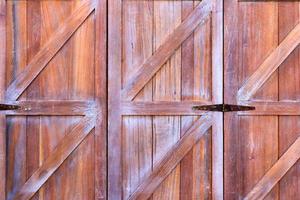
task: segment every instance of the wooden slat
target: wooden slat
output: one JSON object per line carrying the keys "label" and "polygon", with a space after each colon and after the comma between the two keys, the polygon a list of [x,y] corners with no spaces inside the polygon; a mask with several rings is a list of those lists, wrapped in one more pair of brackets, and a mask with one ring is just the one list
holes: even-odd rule
{"label": "wooden slat", "polygon": [[79,145],[95,126],[95,116],[86,116],[70,131],[58,145],[57,147],[51,154],[35,172],[26,182],[20,189],[16,194],[16,195],[11,197],[11,199],[18,200],[27,200],[31,198],[48,179],[58,168],[67,158],[77,147]]}
{"label": "wooden slat", "polygon": [[243,86],[239,89],[238,94],[238,99],[241,100],[249,100],[266,81],[273,73],[283,62],[298,45],[300,41],[300,24],[298,24],[287,36],[280,44],[264,61],[254,73],[250,77]]}
{"label": "wooden slat", "polygon": [[[4,0],[0,0],[0,101],[4,100],[5,94],[4,95],[5,87],[5,72],[6,66],[5,68],[6,58],[6,1]],[[6,197],[6,121],[5,116],[1,115],[0,118],[0,178],[1,176],[0,183],[0,200],[4,200]]]}
{"label": "wooden slat", "polygon": [[206,132],[212,125],[213,121],[211,114],[206,114],[197,120],[187,131],[184,135],[164,157],[158,163],[154,164],[154,168],[153,171],[146,180],[141,183],[141,184],[136,190],[130,197],[129,200],[138,199],[148,199],[154,191],[172,171],[183,158],[192,148]]}
{"label": "wooden slat", "polygon": [[96,102],[92,101],[53,101],[49,100],[51,101],[24,101],[10,102],[14,105],[19,105],[20,109],[16,110],[12,110],[0,112],[1,113],[8,115],[19,115],[40,116],[49,116],[54,115],[61,116],[65,116],[88,115],[93,114],[96,112],[97,106]]}
{"label": "wooden slat", "polygon": [[210,0],[205,0],[200,3],[184,22],[177,28],[175,30],[172,34],[170,34],[164,43],[157,50],[139,69],[132,77],[124,87],[122,91],[122,97],[127,100],[132,100],[145,85],[153,76],[160,68],[170,57],[181,44],[193,31],[198,25],[203,23],[208,17],[211,11],[211,4]]}
{"label": "wooden slat", "polygon": [[122,199],[122,177],[121,152],[122,136],[121,129],[122,125],[122,120],[120,112],[120,104],[121,96],[120,92],[121,84],[121,74],[122,59],[121,42],[122,30],[121,26],[122,22],[121,18],[122,8],[122,0],[115,0],[113,1],[108,1],[108,24],[110,25],[108,28],[108,35],[111,37],[108,37],[108,91],[110,91],[108,94],[108,146],[110,147],[108,150],[108,181],[107,185],[108,189],[108,199]]}
{"label": "wooden slat", "polygon": [[86,0],[88,1],[83,1],[67,20],[64,22],[62,24],[53,35],[52,37],[40,50],[32,59],[26,67],[23,72],[20,73],[12,83],[8,86],[6,93],[6,100],[17,100],[18,98],[30,84],[41,72],[45,68],[47,64],[55,55],[65,43],[73,34],[95,8],[95,1],[91,0]]}
{"label": "wooden slat", "polygon": [[176,115],[201,115],[207,112],[205,111],[201,111],[193,110],[192,107],[198,105],[205,105],[210,103],[208,102],[157,102],[123,102],[121,107],[122,109],[122,115],[140,115],[138,116],[147,115],[165,116]]}
{"label": "wooden slat", "polygon": [[107,194],[106,190],[107,186],[107,146],[107,55],[107,4],[107,0],[96,0],[98,3],[95,9],[96,23],[96,31],[95,36],[96,40],[95,49],[95,95],[96,100],[100,106],[97,108],[97,112],[101,114],[96,121],[95,130],[95,142],[94,146],[95,162],[95,171],[94,200],[102,200],[107,199]]}
{"label": "wooden slat", "polygon": [[298,160],[300,157],[300,136],[294,143],[280,158],[273,166],[263,177],[256,185],[246,196],[243,200],[257,200],[264,199],[266,196],[272,189],[276,184],[288,171]]}
{"label": "wooden slat", "polygon": [[252,106],[256,107],[254,108],[256,109],[252,111],[248,111],[238,112],[238,115],[264,115],[268,116],[275,115],[295,116],[300,115],[300,102],[292,102],[294,101],[288,102],[282,102],[278,101],[280,102],[245,102],[242,104]]}
{"label": "wooden slat", "polygon": [[[223,103],[223,40],[223,1],[217,0],[212,0],[212,100],[213,104],[218,104]],[[215,200],[224,199],[223,194],[224,190],[223,167],[223,132],[223,113],[214,113],[214,118],[215,122],[212,127],[212,199]]]}

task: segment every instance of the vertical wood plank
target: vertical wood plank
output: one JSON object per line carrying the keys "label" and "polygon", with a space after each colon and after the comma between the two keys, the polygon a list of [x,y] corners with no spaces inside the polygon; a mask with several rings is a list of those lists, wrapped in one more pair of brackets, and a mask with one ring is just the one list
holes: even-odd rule
{"label": "vertical wood plank", "polygon": [[[6,1],[4,0],[0,0],[0,100],[4,102],[5,92],[5,81],[6,55]],[[1,115],[0,118],[0,177],[2,177],[0,181],[0,200],[5,200],[6,196],[6,120],[5,116]]]}
{"label": "vertical wood plank", "polygon": [[[294,100],[296,101],[300,99],[299,92],[300,92],[299,79],[300,75],[299,62],[299,46],[291,54],[279,68],[279,101],[290,100]],[[299,23],[300,17],[300,8],[299,2],[279,2],[278,14],[279,16],[279,42],[281,42],[292,29]],[[300,129],[299,118],[298,116],[280,116],[279,119],[279,156],[282,156],[284,153],[297,138],[298,138]],[[300,178],[300,162],[298,161],[287,173],[279,182],[279,189],[280,199],[300,199],[298,192],[300,185],[299,176]]]}
{"label": "vertical wood plank", "polygon": [[[180,101],[181,69],[181,48],[179,48],[161,69],[157,73],[153,80],[153,101]],[[181,2],[175,1],[154,1],[154,21],[155,25],[154,44],[154,49],[156,49],[163,43],[166,38],[181,22]],[[161,159],[164,154],[180,139],[180,117],[175,117],[153,117],[153,135],[154,143],[153,145],[154,163]],[[180,164],[174,170],[155,192],[153,194],[153,200],[162,199],[179,199],[180,190],[179,186],[180,180]]]}
{"label": "vertical wood plank", "polygon": [[[6,38],[7,50],[6,54],[7,58],[6,63],[6,86],[25,68],[27,60],[27,53],[26,49],[27,45],[27,6],[27,2],[6,1],[7,7],[7,19],[6,23],[7,33]],[[6,120],[7,148],[6,156],[7,158],[6,187],[7,199],[10,199],[22,185],[26,180],[26,117],[11,117]],[[24,100],[24,94],[19,98]]]}
{"label": "vertical wood plank", "polygon": [[[241,56],[239,78],[240,76],[239,86],[255,71],[268,54],[272,52],[278,45],[278,12],[277,2],[271,2],[267,3],[261,2],[254,2],[256,3],[243,4],[239,3],[239,28],[241,32],[239,35],[239,55]],[[241,190],[243,196],[249,192],[255,184],[273,164],[277,161],[278,155],[278,116],[260,117],[252,116],[254,117],[242,117],[240,120],[240,151],[244,153],[239,155],[248,155],[243,158],[239,158],[240,162],[241,174],[244,178],[242,178],[240,183],[242,186]],[[278,74],[274,73],[268,81],[257,93],[253,98],[263,100],[278,100]],[[275,187],[266,199],[278,199],[278,187]],[[265,132],[269,133],[267,138],[261,138],[261,134]],[[263,124],[269,124],[266,131]],[[248,136],[244,135],[248,131]],[[253,172],[255,167],[255,173]]]}
{"label": "vertical wood plank", "polygon": [[103,200],[107,199],[106,182],[107,184],[107,127],[107,84],[106,80],[107,72],[107,22],[107,0],[97,0],[98,3],[95,9],[96,20],[95,23],[96,32],[95,59],[95,99],[98,104],[99,108],[99,112],[96,123],[95,130],[95,186],[95,200]]}
{"label": "vertical wood plank", "polygon": [[122,60],[121,45],[122,30],[121,28],[122,24],[121,20],[122,6],[122,1],[120,0],[108,1],[108,24],[110,25],[108,28],[108,35],[110,36],[108,39],[108,91],[110,91],[108,94],[108,146],[113,148],[109,148],[108,155],[108,199],[122,199],[122,177],[121,154],[121,126],[122,120],[120,112],[120,106],[121,74],[121,66]]}
{"label": "vertical wood plank", "polygon": [[[122,163],[123,173],[123,198],[126,199],[148,175],[152,168],[152,116],[141,116],[137,117],[133,116],[124,116],[122,126],[122,145],[123,159]],[[128,81],[131,76],[137,69],[140,66],[152,55],[153,46],[152,42],[153,28],[153,1],[123,1],[123,25],[122,45],[123,52],[122,75],[123,85]],[[150,81],[138,95],[134,99],[134,101],[152,101],[152,81]]]}
{"label": "vertical wood plank", "polygon": [[[225,47],[225,103],[236,103],[236,92],[242,84],[256,69],[264,59],[278,44],[277,38],[278,27],[277,2],[239,2],[230,0],[225,2],[225,37],[224,41]],[[249,190],[277,159],[278,153],[278,121],[277,116],[265,117],[244,117],[240,119],[234,113],[225,114],[225,129],[224,127],[225,141],[225,199],[237,199],[246,194],[247,190]],[[267,100],[278,100],[278,83],[277,74],[275,73],[268,83],[263,86],[264,88],[259,91],[254,99]],[[278,188],[275,188],[268,198],[278,199]],[[260,138],[262,132],[270,131],[268,138],[264,139]],[[270,124],[269,129],[265,131],[262,124]],[[261,140],[265,142],[264,147],[261,147]],[[251,166],[256,166],[254,174]],[[265,155],[267,150],[263,148],[268,148],[268,156]],[[248,154],[242,158],[239,155]],[[244,135],[247,130],[249,135]]]}
{"label": "vertical wood plank", "polygon": [[[181,52],[181,56],[182,62],[181,71],[185,73],[181,73],[181,101],[189,100],[193,100],[194,88],[194,50],[193,52],[194,46],[194,32],[187,40],[182,43]],[[180,163],[180,199],[185,200],[192,199],[193,195],[194,187],[193,181],[194,177],[193,154],[193,150],[191,150],[183,159]],[[182,9],[181,13],[182,17],[182,21],[193,11],[194,5],[194,1],[182,1]],[[181,116],[181,138],[185,131],[185,127],[189,127],[192,123],[194,121],[194,117],[186,116]]]}
{"label": "vertical wood plank", "polygon": [[[35,171],[39,166],[40,162],[39,158],[40,156],[39,152],[40,148],[40,139],[39,135],[40,121],[40,117],[27,117],[26,120],[26,159],[27,157],[26,166],[27,170],[26,175],[27,180]],[[40,48],[41,36],[41,16],[40,1],[35,1],[27,4],[27,33],[27,59],[26,64],[28,64],[36,53],[37,53]],[[39,85],[39,80],[36,80],[26,92],[26,99],[34,99],[39,97],[40,86]],[[35,200],[39,199],[38,196],[40,194],[36,194],[32,199]],[[31,30],[35,30],[34,32]]]}
{"label": "vertical wood plank", "polygon": [[[211,26],[212,30],[212,77],[212,103],[217,104],[223,103],[223,69],[223,7],[223,0],[213,0],[212,22]],[[223,181],[224,183],[223,172],[223,123],[223,113],[214,113],[214,123],[212,127],[212,200],[224,199],[224,188]]]}

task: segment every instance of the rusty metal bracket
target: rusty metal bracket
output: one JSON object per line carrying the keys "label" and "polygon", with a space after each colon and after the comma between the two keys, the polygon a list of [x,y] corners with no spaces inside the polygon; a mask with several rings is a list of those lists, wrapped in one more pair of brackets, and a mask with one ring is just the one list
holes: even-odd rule
{"label": "rusty metal bracket", "polygon": [[216,112],[231,112],[244,111],[255,110],[255,107],[249,106],[239,105],[221,104],[215,104],[213,105],[209,105],[193,106],[193,110],[211,111]]}
{"label": "rusty metal bracket", "polygon": [[20,109],[20,106],[16,105],[8,104],[0,104],[0,111],[7,110],[15,110]]}

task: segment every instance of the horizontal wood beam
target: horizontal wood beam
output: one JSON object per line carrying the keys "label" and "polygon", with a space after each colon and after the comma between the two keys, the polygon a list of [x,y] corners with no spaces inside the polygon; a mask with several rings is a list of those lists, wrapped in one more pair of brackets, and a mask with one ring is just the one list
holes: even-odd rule
{"label": "horizontal wood beam", "polygon": [[84,0],[80,4],[75,10],[62,24],[62,25],[57,28],[57,30],[45,45],[42,47],[25,68],[8,87],[6,93],[6,100],[10,100],[14,101],[18,99],[19,97],[32,82],[41,72],[46,66],[73,34],[80,26],[91,13],[95,8],[96,1],[92,0]]}
{"label": "horizontal wood beam", "polygon": [[65,100],[61,101],[53,101],[49,100],[51,101],[23,101],[11,102],[11,104],[20,106],[20,109],[14,110],[0,111],[1,114],[9,115],[32,116],[67,116],[92,115],[96,113],[97,107],[98,105],[93,101],[69,101]]}
{"label": "horizontal wood beam", "polygon": [[155,74],[160,69],[163,64],[167,62],[167,61],[180,46],[183,41],[187,39],[197,26],[204,23],[208,18],[212,10],[211,0],[203,0],[185,20],[175,29],[173,33],[168,36],[166,40],[149,59],[146,60],[146,61],[132,77],[124,87],[122,90],[122,95],[123,99],[130,101],[134,99],[134,98],[145,85]]}
{"label": "horizontal wood beam", "polygon": [[270,77],[292,52],[299,44],[300,42],[300,22],[287,36],[272,53],[268,56],[254,73],[250,77],[240,89],[239,88],[238,95],[238,100],[249,100],[257,91]]}
{"label": "horizontal wood beam", "polygon": [[141,183],[133,194],[128,198],[131,200],[137,200],[135,199],[141,200],[148,199],[155,190],[164,180],[172,171],[179,163],[184,157],[193,147],[207,131],[211,127],[213,123],[213,119],[212,114],[208,113],[202,116],[196,121],[192,125],[185,133],[184,135],[164,157],[158,163],[154,164],[154,168],[151,174],[143,181]]}
{"label": "horizontal wood beam", "polygon": [[196,102],[122,102],[121,106],[122,110],[121,111],[122,115],[129,115],[135,116],[133,115],[141,116],[150,115],[161,116],[178,115],[176,116],[185,115],[202,115],[206,113],[206,111],[193,110],[192,107],[195,106],[211,104],[210,102],[203,101],[200,101]]}
{"label": "horizontal wood beam", "polygon": [[15,196],[12,196],[11,199],[16,200],[29,200],[41,187],[49,178],[59,167],[77,147],[85,138],[91,131],[95,127],[96,116],[86,116],[67,134],[49,156],[42,164],[33,174],[20,189],[20,190],[16,192]]}
{"label": "horizontal wood beam", "polygon": [[295,116],[300,115],[300,102],[244,102],[241,104],[245,105],[254,106],[255,108],[255,110],[249,111],[238,112],[238,115],[263,115],[267,116],[276,115]]}
{"label": "horizontal wood beam", "polygon": [[263,200],[272,189],[278,182],[288,171],[298,160],[300,157],[300,137],[298,137],[298,139],[291,146],[280,158],[273,166],[263,177],[256,185],[246,196],[243,200]]}

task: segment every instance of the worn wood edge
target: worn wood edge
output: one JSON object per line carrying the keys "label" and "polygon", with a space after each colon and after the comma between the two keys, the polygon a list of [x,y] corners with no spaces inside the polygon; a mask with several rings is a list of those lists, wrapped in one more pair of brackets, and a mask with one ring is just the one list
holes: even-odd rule
{"label": "worn wood edge", "polygon": [[240,100],[245,101],[250,99],[258,90],[270,77],[276,70],[286,59],[290,54],[298,45],[300,41],[300,22],[286,37],[279,45],[278,47],[274,49],[272,53],[268,56],[258,68],[248,79],[242,86],[238,91],[237,96],[238,100]]}
{"label": "worn wood edge", "polygon": [[184,135],[166,154],[159,162],[154,164],[154,168],[150,175],[143,181],[141,183],[129,198],[129,200],[142,199],[148,199],[155,190],[180,162],[184,157],[201,138],[212,125],[213,121],[212,114],[208,113],[199,118],[196,122],[194,122]]}
{"label": "worn wood edge", "polygon": [[25,183],[15,195],[9,197],[8,199],[19,200],[29,200],[42,186],[49,178],[69,156],[79,145],[86,137],[91,131],[95,125],[96,116],[86,116],[67,134],[53,151],[51,154],[43,163],[33,174]]}
{"label": "worn wood edge", "polygon": [[95,0],[87,0],[82,2],[68,18],[62,23],[57,30],[49,40],[40,50],[33,58],[25,68],[8,87],[6,93],[6,100],[17,100],[19,97],[36,77],[37,77],[46,66],[50,60],[54,57],[61,48],[68,40],[80,26],[95,8]]}
{"label": "worn wood edge", "polygon": [[108,148],[108,169],[107,173],[108,181],[107,185],[108,189],[108,199],[122,199],[122,179],[121,148],[121,126],[122,120],[120,112],[121,88],[121,71],[122,55],[121,51],[122,25],[122,0],[114,0],[112,1],[108,1],[108,36],[109,34],[108,41],[108,91],[110,91],[108,94],[108,146],[113,148]]}
{"label": "worn wood edge", "polygon": [[121,111],[122,115],[135,116],[144,116],[146,115],[159,116],[178,115],[176,116],[187,115],[202,115],[206,113],[208,111],[201,111],[193,110],[192,107],[195,106],[212,104],[211,102],[205,101],[197,101],[193,102],[122,102],[121,107]]}
{"label": "worn wood edge", "polygon": [[239,112],[236,114],[241,115],[245,115],[256,116],[254,115],[260,116],[258,115],[267,116],[275,116],[273,115],[282,116],[295,116],[300,115],[300,102],[296,101],[277,101],[279,102],[273,101],[269,101],[264,102],[260,101],[242,101],[241,104],[244,105],[254,106],[256,110]]}
{"label": "worn wood edge", "polygon": [[95,54],[95,101],[98,106],[96,112],[100,113],[96,119],[95,128],[94,140],[95,156],[95,191],[95,200],[103,200],[107,199],[107,81],[107,17],[107,0],[94,0],[98,2],[95,8],[95,14],[96,18],[95,21],[95,29],[96,27],[95,36],[96,40],[95,49],[96,47]]}
{"label": "worn wood edge", "polygon": [[[3,101],[5,97],[5,83],[6,57],[6,1],[4,0],[0,0],[0,101]],[[0,183],[0,200],[5,200],[6,198],[6,119],[5,115],[0,115],[0,178],[1,176]]]}
{"label": "worn wood edge", "polygon": [[[184,21],[175,29],[173,33],[168,36],[166,40],[157,50],[151,57],[146,60],[146,61],[125,85],[122,91],[122,98],[129,101],[134,99],[134,98],[140,91],[145,85],[155,74],[161,67],[172,55],[181,44],[185,40],[187,39],[197,26],[202,24],[210,17],[211,11],[211,0],[203,0]],[[186,34],[184,30],[189,26],[191,27]],[[178,39],[179,36],[179,41],[174,43],[174,38]],[[163,57],[161,55],[165,53],[167,55]]]}
{"label": "worn wood edge", "polygon": [[297,139],[289,148],[280,158],[271,168],[260,180],[255,186],[244,198],[244,200],[257,200],[264,199],[266,196],[272,189],[282,178],[295,163],[299,160],[300,156],[300,137],[297,138]]}
{"label": "worn wood edge", "polygon": [[15,110],[1,111],[0,110],[0,114],[10,115],[25,116],[23,115],[32,116],[75,116],[82,115],[80,116],[89,115],[94,115],[97,111],[102,105],[102,103],[100,107],[100,103],[96,103],[95,101],[87,101],[65,100],[61,100],[63,101],[56,100],[52,100],[46,101],[42,100],[39,100],[35,101],[10,101],[11,104],[20,106],[20,109]]}

